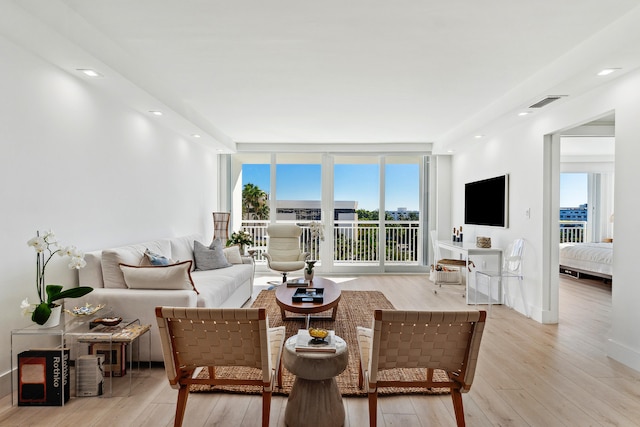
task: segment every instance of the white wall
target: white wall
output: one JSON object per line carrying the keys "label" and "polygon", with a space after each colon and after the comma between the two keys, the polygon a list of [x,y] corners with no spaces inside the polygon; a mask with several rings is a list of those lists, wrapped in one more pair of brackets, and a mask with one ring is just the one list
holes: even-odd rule
{"label": "white wall", "polygon": [[[38,230],[53,229],[61,240],[87,251],[112,246],[183,234],[212,232],[211,212],[216,210],[217,162],[215,152],[201,145],[188,141],[158,125],[156,117],[147,117],[122,106],[117,100],[101,93],[84,81],[42,61],[0,37],[0,143],[2,148],[0,160],[0,189],[2,233],[0,287],[0,349],[0,396],[8,391],[10,330],[31,324],[30,319],[21,315],[20,302],[26,297],[35,301],[35,252],[25,244]],[[54,257],[56,264],[48,267],[47,282],[73,286],[76,282],[76,273],[68,270],[62,258]]]}
{"label": "white wall", "polygon": [[[553,214],[545,211],[544,135],[581,124],[610,111],[615,111],[616,121],[615,225],[614,274],[612,290],[613,309],[611,330],[608,338],[608,355],[640,371],[640,338],[636,325],[640,324],[640,288],[637,284],[637,243],[640,239],[640,224],[636,218],[640,203],[636,188],[640,178],[638,159],[640,155],[640,119],[640,72],[635,72],[604,85],[582,96],[571,98],[559,105],[549,107],[524,118],[520,125],[492,133],[486,141],[475,143],[471,149],[454,156],[452,185],[453,193],[453,223],[462,223],[464,182],[510,173],[510,226],[506,229],[487,229],[482,232],[491,236],[496,245],[504,246],[519,235],[526,239],[525,282],[528,299],[533,309],[533,317],[540,321],[548,321],[554,317],[548,312],[550,305],[545,289],[549,284],[544,274],[543,261],[554,248],[544,246],[542,233],[545,217]],[[524,211],[531,208],[531,219],[525,218]]]}

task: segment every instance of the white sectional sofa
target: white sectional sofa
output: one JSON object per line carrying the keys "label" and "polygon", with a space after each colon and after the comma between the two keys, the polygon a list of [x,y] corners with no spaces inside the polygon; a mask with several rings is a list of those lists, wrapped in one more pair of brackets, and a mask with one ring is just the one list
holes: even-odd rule
{"label": "white sectional sofa", "polygon": [[[197,241],[209,245],[208,241],[197,235],[162,239],[120,247],[90,252],[85,255],[87,265],[79,271],[79,286],[90,286],[95,290],[80,299],[73,300],[73,305],[82,305],[88,302],[94,305],[103,304],[112,309],[114,314],[126,319],[140,319],[141,323],[151,325],[151,348],[150,361],[164,361],[155,315],[155,306],[214,307],[224,307],[239,308],[250,299],[252,293],[254,268],[252,258],[233,255],[227,259],[236,262],[227,267],[204,270],[197,269],[194,242]],[[171,259],[172,265],[159,268],[150,265],[145,254],[147,250]],[[148,360],[148,347],[144,339],[140,348],[142,360]]]}

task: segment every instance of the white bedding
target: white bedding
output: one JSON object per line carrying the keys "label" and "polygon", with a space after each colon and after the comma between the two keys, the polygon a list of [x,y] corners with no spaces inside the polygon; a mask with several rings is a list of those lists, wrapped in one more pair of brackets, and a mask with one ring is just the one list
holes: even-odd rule
{"label": "white bedding", "polygon": [[563,266],[606,275],[610,276],[613,274],[612,267],[613,243],[561,243],[560,248],[559,264]]}

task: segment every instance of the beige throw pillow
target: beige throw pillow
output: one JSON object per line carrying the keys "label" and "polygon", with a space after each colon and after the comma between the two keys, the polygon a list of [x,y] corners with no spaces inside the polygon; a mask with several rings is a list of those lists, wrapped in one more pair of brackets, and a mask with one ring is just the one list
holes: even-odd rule
{"label": "beige throw pillow", "polygon": [[131,289],[148,289],[183,290],[193,290],[198,293],[190,274],[192,261],[188,260],[180,263],[163,266],[137,266],[124,264],[120,264],[120,268],[123,273],[127,287]]}
{"label": "beige throw pillow", "polygon": [[238,245],[235,245],[224,248],[223,251],[224,255],[227,261],[231,264],[242,264],[243,262],[240,252],[240,249]]}

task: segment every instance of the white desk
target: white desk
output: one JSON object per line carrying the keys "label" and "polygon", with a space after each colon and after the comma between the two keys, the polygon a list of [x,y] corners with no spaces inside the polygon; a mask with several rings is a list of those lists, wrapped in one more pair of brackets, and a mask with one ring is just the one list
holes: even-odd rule
{"label": "white desk", "polygon": [[[497,256],[497,268],[499,273],[501,273],[502,265],[502,248],[490,247],[492,248],[480,248],[475,245],[475,242],[455,242],[448,240],[438,240],[437,243],[438,247],[458,254],[461,254],[466,263],[467,268],[465,268],[466,290],[466,296],[467,304],[473,304],[477,301],[470,301],[469,283],[469,258],[474,255],[485,256]],[[502,299],[502,290],[500,289],[499,301]]]}

